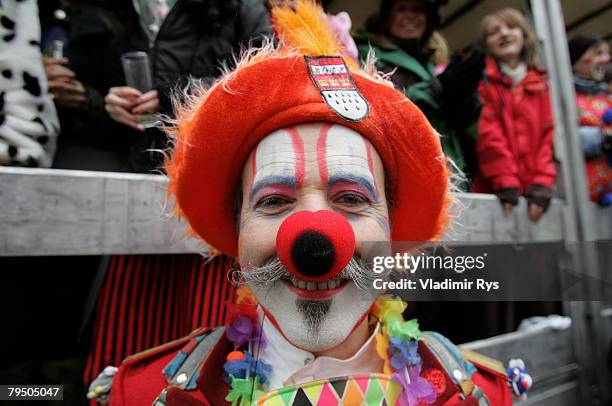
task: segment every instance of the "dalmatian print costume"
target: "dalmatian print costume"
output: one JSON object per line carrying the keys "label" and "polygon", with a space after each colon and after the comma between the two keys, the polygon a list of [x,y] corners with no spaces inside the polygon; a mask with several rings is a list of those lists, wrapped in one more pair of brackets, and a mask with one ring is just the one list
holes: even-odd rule
{"label": "dalmatian print costume", "polygon": [[37,167],[51,167],[59,129],[59,123],[54,105],[49,93],[40,50],[40,27],[38,19],[38,9],[36,0],[0,0],[0,165],[7,165]]}

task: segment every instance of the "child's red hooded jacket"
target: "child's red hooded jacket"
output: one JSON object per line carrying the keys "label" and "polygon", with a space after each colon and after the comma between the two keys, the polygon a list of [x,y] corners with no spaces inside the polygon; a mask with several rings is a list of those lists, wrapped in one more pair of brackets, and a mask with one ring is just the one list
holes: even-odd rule
{"label": "child's red hooded jacket", "polygon": [[477,153],[479,164],[479,172],[474,180],[473,192],[490,193],[502,189],[516,187],[521,195],[531,186],[535,184],[551,187],[555,183],[556,171],[553,159],[553,120],[548,87],[545,72],[541,70],[529,69],[524,79],[514,87],[510,78],[502,73],[494,60],[490,57],[486,59],[485,77],[478,86],[483,107],[478,124],[479,138],[477,145]]}

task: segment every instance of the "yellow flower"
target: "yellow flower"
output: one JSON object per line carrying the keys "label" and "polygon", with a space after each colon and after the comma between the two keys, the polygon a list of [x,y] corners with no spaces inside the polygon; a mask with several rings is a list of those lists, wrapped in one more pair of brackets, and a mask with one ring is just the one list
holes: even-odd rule
{"label": "yellow flower", "polygon": [[405,302],[397,298],[388,295],[384,295],[379,298],[376,302],[373,308],[373,313],[376,317],[384,323],[390,315],[397,315],[401,316],[407,306]]}
{"label": "yellow flower", "polygon": [[383,373],[390,376],[393,372],[390,364],[388,352],[389,342],[388,337],[381,333],[377,333],[375,337],[376,343],[376,351],[380,358],[384,360]]}
{"label": "yellow flower", "polygon": [[235,302],[236,304],[255,305],[257,304],[256,298],[248,286],[244,285],[239,287],[236,291],[235,295],[236,299]]}

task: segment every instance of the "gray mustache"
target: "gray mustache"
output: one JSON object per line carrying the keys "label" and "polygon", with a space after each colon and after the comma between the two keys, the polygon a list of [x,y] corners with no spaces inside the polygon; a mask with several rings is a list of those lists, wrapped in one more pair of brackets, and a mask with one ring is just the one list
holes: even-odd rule
{"label": "gray mustache", "polygon": [[[269,285],[278,280],[283,279],[291,280],[296,278],[284,267],[278,257],[274,257],[261,266],[248,266],[243,269],[236,269],[230,273],[230,281],[237,286],[243,282],[255,287],[261,287]],[[372,265],[360,257],[354,256],[338,276],[343,279],[347,279],[353,282],[357,288],[364,291],[368,291],[373,289],[373,283],[374,279],[385,278],[385,274],[377,274],[372,271]]]}

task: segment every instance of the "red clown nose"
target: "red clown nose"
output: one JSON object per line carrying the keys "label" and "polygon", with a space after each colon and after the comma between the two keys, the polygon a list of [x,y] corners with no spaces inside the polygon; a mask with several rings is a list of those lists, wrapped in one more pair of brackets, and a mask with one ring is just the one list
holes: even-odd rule
{"label": "red clown nose", "polygon": [[353,256],[355,248],[355,236],[351,225],[344,217],[334,211],[322,210],[317,212],[301,211],[293,214],[286,219],[279,228],[276,240],[277,253],[280,260],[287,270],[297,278],[306,281],[323,281],[331,279],[343,270]]}

